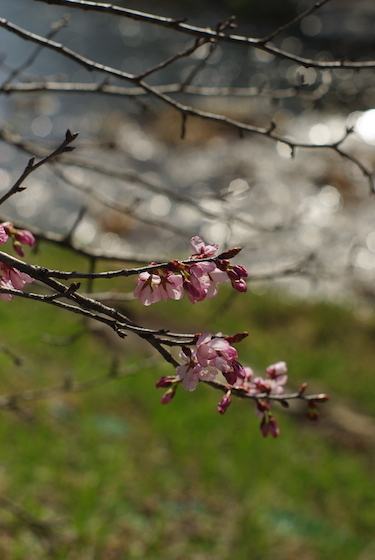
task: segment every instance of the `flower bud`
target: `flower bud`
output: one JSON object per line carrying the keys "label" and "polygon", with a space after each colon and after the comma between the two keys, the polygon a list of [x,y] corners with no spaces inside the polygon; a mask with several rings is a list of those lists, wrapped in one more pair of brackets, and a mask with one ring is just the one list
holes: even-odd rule
{"label": "flower bud", "polygon": [[232,287],[239,292],[243,293],[247,291],[247,286],[246,282],[242,279],[238,279],[240,280],[231,280]]}
{"label": "flower bud", "polygon": [[3,226],[0,226],[0,244],[4,244],[8,239],[8,234]]}
{"label": "flower bud", "polygon": [[13,248],[17,254],[21,257],[24,257],[24,251],[22,247],[20,242],[16,241],[14,241],[13,244]]}
{"label": "flower bud", "polygon": [[157,381],[156,386],[158,388],[166,387],[170,387],[176,380],[175,376],[163,376]]}
{"label": "flower bud", "polygon": [[176,392],[177,386],[176,384],[166,391],[162,397],[161,402],[161,404],[168,404],[174,397]]}
{"label": "flower bud", "polygon": [[279,436],[280,432],[278,425],[275,419],[271,416],[268,421],[268,425],[269,431],[274,438],[275,438]]}
{"label": "flower bud", "polygon": [[220,259],[230,259],[237,255],[242,249],[241,247],[235,247],[224,252],[217,257]]}
{"label": "flower bud", "polygon": [[218,412],[223,415],[231,404],[231,392],[229,389],[227,392],[222,398],[218,404],[217,407]]}
{"label": "flower bud", "polygon": [[238,343],[240,342],[249,335],[249,333],[245,331],[241,333],[237,333],[233,335],[227,336],[229,337],[224,337],[226,341],[230,344]]}

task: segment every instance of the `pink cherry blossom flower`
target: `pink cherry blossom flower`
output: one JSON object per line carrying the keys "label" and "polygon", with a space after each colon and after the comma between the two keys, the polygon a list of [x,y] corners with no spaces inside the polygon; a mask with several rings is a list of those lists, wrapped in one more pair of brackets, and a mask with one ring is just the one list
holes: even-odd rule
{"label": "pink cherry blossom flower", "polygon": [[[11,283],[10,280],[5,280],[4,277],[0,277],[0,286],[1,288],[10,289],[14,289],[14,287]],[[0,293],[0,299],[4,301],[8,301],[12,300],[14,296],[12,294]]]}
{"label": "pink cherry blossom flower", "polygon": [[239,377],[236,381],[235,386],[239,388],[241,388],[248,392],[250,392],[251,388],[251,384],[254,373],[252,369],[253,368],[251,368],[247,366],[243,366],[244,376],[243,378]]}
{"label": "pink cherry blossom flower", "polygon": [[196,355],[198,363],[202,366],[211,366],[219,370],[224,376],[229,384],[233,385],[236,381],[238,377],[244,377],[245,374],[241,365],[236,360],[238,356],[236,349],[230,345],[228,341],[223,338],[212,338],[211,333],[203,333],[198,339],[196,345],[197,346]]}
{"label": "pink cherry blossom flower", "polygon": [[143,305],[148,306],[161,300],[162,299],[166,300],[171,299],[178,300],[182,298],[184,293],[183,282],[181,275],[172,273],[168,271],[162,276],[155,274],[150,274],[147,272],[142,272],[138,277],[138,283],[134,293],[134,297],[140,300]]}
{"label": "pink cherry blossom flower", "polygon": [[231,362],[237,358],[238,354],[235,348],[229,345],[231,344],[223,338],[212,338],[212,333],[206,332],[199,337],[196,343],[197,349],[196,353],[198,362],[204,366],[212,363],[213,362],[218,364],[218,370],[221,367],[225,369],[232,369]]}
{"label": "pink cherry blossom flower", "polygon": [[286,374],[287,370],[287,366],[285,361],[280,361],[271,365],[266,368],[267,377],[275,382],[279,385],[284,385],[287,381],[288,377]]}
{"label": "pink cherry blossom flower", "polygon": [[214,244],[215,245],[206,245],[202,238],[198,236],[191,237],[191,243],[192,247],[195,252],[192,256],[192,258],[199,258],[210,257],[214,256],[218,249],[218,245]]}
{"label": "pink cherry blossom flower", "polygon": [[187,270],[190,276],[189,280],[196,289],[198,295],[194,296],[190,294],[187,288],[189,299],[194,303],[197,301],[201,301],[205,298],[212,298],[216,296],[218,291],[218,284],[227,282],[229,278],[226,272],[219,269],[215,263],[206,261],[201,263],[188,266]]}
{"label": "pink cherry blossom flower", "polygon": [[4,227],[2,226],[0,226],[0,244],[4,244],[8,239],[9,236],[8,235]]}
{"label": "pink cherry blossom flower", "polygon": [[3,228],[8,236],[12,237],[13,241],[13,247],[17,254],[22,257],[24,256],[24,252],[21,244],[25,244],[31,247],[35,246],[35,239],[33,235],[30,231],[26,230],[17,230],[11,222],[4,222],[1,227]]}
{"label": "pink cherry blossom flower", "polygon": [[3,263],[0,263],[0,272],[5,281],[9,281],[14,289],[19,290],[23,288],[26,283],[31,283],[35,280],[27,274],[23,273],[16,269]]}
{"label": "pink cherry blossom flower", "polygon": [[193,352],[189,355],[182,350],[179,357],[187,363],[181,365],[176,368],[176,378],[181,381],[182,385],[187,391],[194,391],[200,380],[213,381],[220,372],[219,369],[209,364],[203,366],[198,363],[195,352]]}
{"label": "pink cherry blossom flower", "polygon": [[[35,280],[27,274],[23,273],[16,269],[3,263],[0,263],[0,286],[4,288],[11,289],[22,290],[26,283],[31,283]],[[0,294],[0,298],[5,301],[9,301],[13,299],[13,295],[9,294]]]}
{"label": "pink cherry blossom flower", "polygon": [[189,279],[184,278],[183,283],[185,284],[183,284],[186,291],[189,299],[193,304],[199,301],[201,301],[206,297],[206,293],[204,289],[199,282],[194,283]]}

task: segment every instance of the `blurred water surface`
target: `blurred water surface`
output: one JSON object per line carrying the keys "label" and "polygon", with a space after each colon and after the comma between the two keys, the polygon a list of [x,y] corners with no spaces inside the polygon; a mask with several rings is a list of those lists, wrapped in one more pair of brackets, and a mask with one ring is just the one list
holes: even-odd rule
{"label": "blurred water surface", "polygon": [[[61,232],[70,227],[83,204],[89,209],[76,232],[79,241],[116,252],[133,247],[165,255],[189,245],[185,236],[199,233],[206,239],[226,245],[244,245],[244,259],[253,274],[271,275],[305,261],[304,273],[288,283],[288,287],[298,298],[317,293],[339,298],[354,286],[369,296],[375,291],[375,204],[369,193],[368,181],[354,164],[327,150],[298,151],[293,161],[288,145],[249,135],[242,138],[230,131],[218,129],[208,123],[188,123],[186,140],[181,140],[179,117],[147,98],[140,103],[108,95],[44,94],[0,96],[0,119],[23,137],[35,140],[40,145],[56,145],[68,127],[80,131],[77,154],[137,174],[155,189],[141,189],[129,180],[111,179],[92,170],[70,167],[65,176],[74,184],[70,186],[46,166],[28,179],[28,190],[3,206],[6,215]],[[375,104],[375,78],[373,70],[321,72],[276,59],[266,53],[220,44],[192,83],[202,86],[286,88],[297,85],[303,72],[307,92],[327,83],[327,93],[314,103],[294,98],[276,101],[268,98],[193,98],[183,95],[177,98],[203,109],[226,114],[264,127],[274,119],[281,133],[298,141],[316,144],[339,141],[348,126],[357,126],[357,132],[345,141],[345,148],[370,168],[374,161],[373,108]],[[69,13],[71,24],[61,29],[54,39],[89,59],[132,73],[140,73],[187,46],[187,37],[156,26],[79,10],[68,10],[28,0],[2,1],[1,16],[30,31],[45,36],[53,23]],[[375,5],[372,1],[360,0],[354,12],[350,2],[331,2],[320,12],[308,17],[288,36],[279,37],[276,44],[285,50],[313,58],[344,56],[374,58]],[[102,84],[104,76],[86,70],[67,58],[46,49],[16,80],[24,82],[44,79]],[[173,6],[173,13],[163,5],[144,2],[131,7],[179,17],[187,15],[192,24],[214,27],[227,13],[212,2],[192,6],[192,14],[185,14],[185,5]],[[20,67],[35,46],[0,28],[1,82],[7,79],[12,68]],[[154,85],[183,81],[208,53],[204,46],[190,59],[183,59],[148,79]],[[4,190],[13,182],[27,161],[10,146],[2,143],[0,155],[0,182]],[[129,207],[128,217],[121,219],[112,212],[108,224],[99,204],[91,202],[78,190],[88,186],[96,192]],[[271,31],[269,21],[240,21],[238,32],[258,37]],[[187,196],[186,200],[168,195],[168,191]],[[149,227],[138,223],[137,217],[147,218]],[[307,7],[309,2],[297,2],[298,11]],[[180,238],[169,226],[182,229]],[[112,84],[127,85],[113,79]]]}

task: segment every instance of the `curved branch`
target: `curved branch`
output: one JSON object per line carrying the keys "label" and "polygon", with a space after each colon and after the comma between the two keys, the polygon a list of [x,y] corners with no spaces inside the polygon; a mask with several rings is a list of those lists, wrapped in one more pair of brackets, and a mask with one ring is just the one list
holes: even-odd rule
{"label": "curved branch", "polygon": [[[319,149],[324,148],[332,149],[343,157],[348,159],[357,165],[366,176],[369,181],[371,191],[374,192],[375,187],[372,178],[371,172],[353,156],[349,156],[346,152],[337,149],[338,143],[312,144],[293,141],[285,137],[274,132],[276,124],[272,123],[266,128],[258,127],[221,115],[200,110],[180,103],[164,93],[160,92],[157,87],[149,85],[144,80],[139,79],[135,76],[105,65],[97,63],[78,54],[62,45],[46,39],[7,22],[4,18],[0,18],[0,26],[4,27],[10,31],[15,33],[24,39],[39,43],[66,56],[91,71],[94,70],[108,74],[129,81],[142,88],[151,95],[179,111],[181,115],[198,117],[205,120],[210,120],[236,129],[241,132],[248,132],[258,134],[279,142],[285,143],[291,147],[292,153],[296,148],[309,149]],[[349,130],[340,142],[341,144],[349,133]],[[344,68],[351,68],[346,63]],[[375,67],[375,61],[374,61],[371,67]]]}
{"label": "curved branch", "polygon": [[[263,50],[281,58],[296,62],[306,67],[310,67],[322,69],[362,69],[375,68],[375,60],[355,62],[346,60],[320,61],[310,59],[290,53],[276,47],[268,42],[270,38],[253,38],[244,36],[229,34],[225,32],[191,25],[186,23],[186,20],[177,20],[119,7],[114,5],[82,0],[36,0],[44,3],[67,7],[76,8],[110,14],[123,17],[127,17],[134,20],[159,25],[186,34],[202,39],[219,41],[250,46]],[[324,5],[328,0],[318,3],[317,9],[314,6],[314,11]],[[295,19],[284,26],[286,30],[294,24]],[[274,32],[276,37],[279,33],[280,28]]]}

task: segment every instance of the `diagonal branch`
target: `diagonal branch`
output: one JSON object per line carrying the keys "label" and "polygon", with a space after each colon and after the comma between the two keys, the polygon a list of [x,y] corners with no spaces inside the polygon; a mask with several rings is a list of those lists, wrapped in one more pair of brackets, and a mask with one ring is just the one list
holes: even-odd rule
{"label": "diagonal branch", "polygon": [[266,43],[274,39],[286,31],[294,27],[299,23],[306,17],[310,15],[329,2],[331,0],[321,0],[316,2],[312,7],[306,10],[289,22],[284,25],[280,27],[270,34],[262,39],[263,42]]}
{"label": "diagonal branch", "polygon": [[75,147],[69,146],[77,137],[79,133],[71,133],[69,128],[66,133],[65,139],[58,148],[37,163],[35,163],[35,157],[30,159],[27,166],[22,174],[16,182],[9,190],[0,200],[0,205],[4,203],[7,200],[13,195],[26,189],[22,184],[27,177],[34,171],[43,165],[62,154],[74,150]]}
{"label": "diagonal branch", "polygon": [[[33,64],[39,55],[43,50],[43,46],[40,45],[33,51],[23,64],[11,71],[10,75],[5,79],[3,83],[0,87],[0,92],[4,91],[7,86],[9,86],[12,81],[29,67]],[[47,39],[52,39],[58,32],[62,28],[68,25],[69,21],[69,17],[65,15],[62,19],[52,24],[50,32],[47,35]]]}

